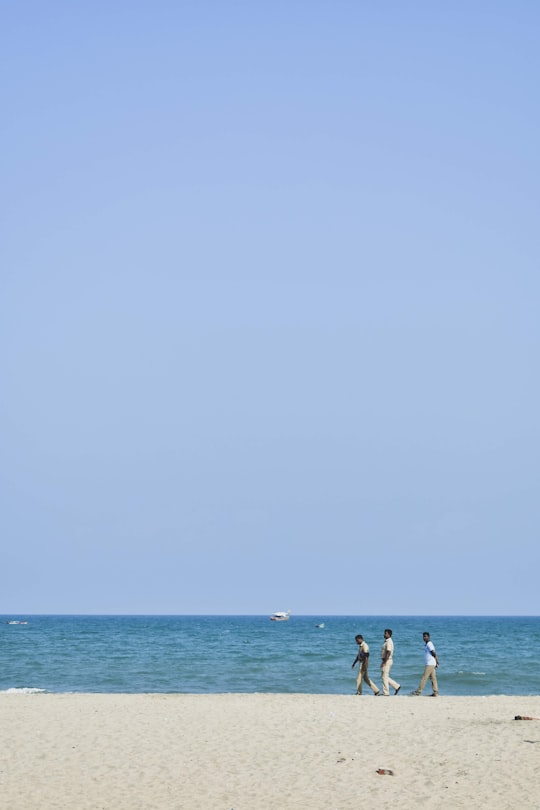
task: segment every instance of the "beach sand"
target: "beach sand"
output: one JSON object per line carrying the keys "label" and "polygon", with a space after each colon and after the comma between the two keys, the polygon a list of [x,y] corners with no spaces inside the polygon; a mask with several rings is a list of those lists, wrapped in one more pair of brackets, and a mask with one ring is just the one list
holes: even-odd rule
{"label": "beach sand", "polygon": [[[540,808],[540,721],[514,721],[514,715],[540,717],[540,697],[379,697],[367,696],[240,694],[214,695],[9,694],[0,694],[0,807],[12,810],[133,810],[155,808],[159,810],[286,810],[346,810],[354,808]],[[393,770],[393,775],[378,775],[379,768]]]}

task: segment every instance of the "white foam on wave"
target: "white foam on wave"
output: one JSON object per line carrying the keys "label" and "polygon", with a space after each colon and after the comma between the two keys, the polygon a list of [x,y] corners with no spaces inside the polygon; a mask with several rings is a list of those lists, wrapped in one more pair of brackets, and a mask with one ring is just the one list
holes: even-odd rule
{"label": "white foam on wave", "polygon": [[37,688],[26,687],[18,688],[13,687],[5,690],[0,690],[0,693],[7,694],[39,694],[46,693],[48,690]]}
{"label": "white foam on wave", "polygon": [[475,676],[484,676],[488,673],[484,672],[470,671],[459,670],[456,674],[460,675]]}

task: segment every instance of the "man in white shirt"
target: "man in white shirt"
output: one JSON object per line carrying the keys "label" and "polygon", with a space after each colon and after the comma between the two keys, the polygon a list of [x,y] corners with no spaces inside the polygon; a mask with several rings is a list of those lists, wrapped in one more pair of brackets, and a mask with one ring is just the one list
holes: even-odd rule
{"label": "man in white shirt", "polygon": [[430,640],[430,635],[427,631],[423,633],[423,638],[425,646],[425,669],[418,689],[411,693],[413,695],[420,695],[429,677],[432,684],[433,692],[431,696],[438,697],[438,686],[436,674],[436,670],[439,666],[439,660],[433,644]]}

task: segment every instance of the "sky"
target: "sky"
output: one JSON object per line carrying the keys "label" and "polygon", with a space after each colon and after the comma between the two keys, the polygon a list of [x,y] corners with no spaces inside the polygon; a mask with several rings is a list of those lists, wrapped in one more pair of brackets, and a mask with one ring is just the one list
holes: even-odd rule
{"label": "sky", "polygon": [[539,258],[540,6],[536,1],[273,0],[25,1],[2,4],[0,86],[0,371],[0,613],[263,614],[281,610],[310,615],[538,615],[540,506]]}

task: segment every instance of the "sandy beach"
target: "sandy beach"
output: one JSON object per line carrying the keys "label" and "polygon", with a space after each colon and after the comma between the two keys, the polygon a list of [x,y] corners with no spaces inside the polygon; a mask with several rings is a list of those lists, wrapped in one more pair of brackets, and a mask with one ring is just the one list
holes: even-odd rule
{"label": "sandy beach", "polygon": [[[514,720],[515,715],[540,717],[540,697],[396,697],[251,694],[204,695],[16,694],[0,694],[0,805],[11,810],[66,808],[74,810],[135,810],[139,808],[206,810],[324,810],[346,810],[363,806],[374,808],[540,808],[540,720]],[[390,769],[394,774],[378,774],[378,769]]]}

